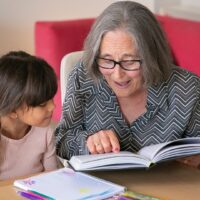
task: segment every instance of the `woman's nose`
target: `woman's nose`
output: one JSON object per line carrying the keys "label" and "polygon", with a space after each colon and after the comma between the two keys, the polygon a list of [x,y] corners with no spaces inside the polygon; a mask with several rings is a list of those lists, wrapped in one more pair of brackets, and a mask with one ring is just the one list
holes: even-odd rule
{"label": "woman's nose", "polygon": [[114,74],[115,78],[118,78],[123,77],[125,73],[124,68],[123,70],[119,64],[116,64],[113,71],[113,76]]}

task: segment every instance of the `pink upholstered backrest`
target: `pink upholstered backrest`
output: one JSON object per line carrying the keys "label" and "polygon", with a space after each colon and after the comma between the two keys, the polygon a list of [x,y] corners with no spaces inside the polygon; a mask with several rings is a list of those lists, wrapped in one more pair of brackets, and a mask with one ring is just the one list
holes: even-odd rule
{"label": "pink upholstered backrest", "polygon": [[171,48],[174,59],[176,64],[193,72],[199,75],[200,77],[200,22],[182,19],[179,19],[171,17],[166,17],[168,16],[163,17],[159,16],[158,18],[165,32]]}
{"label": "pink upholstered backrest", "polygon": [[59,79],[60,75],[60,63],[63,56],[68,53],[75,51],[82,50],[83,44],[83,42],[87,35],[89,31],[94,20],[95,19],[79,19],[77,20],[55,21],[44,21],[36,22],[35,27],[35,54],[39,56],[40,56],[48,61],[50,65],[52,65]]}

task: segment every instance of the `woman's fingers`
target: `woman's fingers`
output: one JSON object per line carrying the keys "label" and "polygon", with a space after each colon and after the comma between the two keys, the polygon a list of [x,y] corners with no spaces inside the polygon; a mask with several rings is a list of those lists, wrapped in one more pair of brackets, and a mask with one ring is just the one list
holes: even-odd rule
{"label": "woman's fingers", "polygon": [[103,153],[113,152],[112,151],[112,145],[109,137],[109,133],[110,135],[112,131],[108,130],[103,130],[98,132],[99,134],[100,139],[102,147],[104,152]]}
{"label": "woman's fingers", "polygon": [[90,136],[89,137],[87,141],[87,146],[91,154],[102,153],[114,152],[118,152],[120,149],[120,147],[118,139],[115,133],[111,130],[102,130]]}
{"label": "woman's fingers", "polygon": [[109,135],[112,147],[112,151],[115,152],[119,152],[120,150],[120,146],[118,138],[117,139],[116,135],[111,135],[113,134]]}
{"label": "woman's fingers", "polygon": [[100,153],[111,152],[109,151],[110,147],[109,149],[110,143],[109,139],[106,135],[108,134],[104,133],[106,132],[102,130],[93,135],[93,141],[95,148],[96,146],[96,152],[98,153]]}
{"label": "woman's fingers", "polygon": [[91,136],[89,136],[86,143],[87,145],[87,147],[90,153],[93,154],[97,154],[95,143],[93,141],[93,135]]}

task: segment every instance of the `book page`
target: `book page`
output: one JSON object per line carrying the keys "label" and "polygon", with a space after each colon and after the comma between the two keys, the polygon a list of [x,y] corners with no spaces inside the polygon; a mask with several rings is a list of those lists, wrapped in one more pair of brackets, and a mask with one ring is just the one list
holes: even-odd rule
{"label": "book page", "polygon": [[35,191],[48,196],[54,199],[58,200],[62,200],[66,199],[73,200],[82,199],[95,200],[101,198],[101,199],[109,197],[124,191],[124,187],[107,181],[102,179],[97,178],[80,172],[76,172],[69,168],[63,168],[61,169],[47,173],[21,180],[17,180],[14,182],[14,186],[31,191]]}
{"label": "book page", "polygon": [[149,146],[142,148],[138,153],[138,154],[146,156],[152,160],[152,162],[155,162],[173,159],[185,156],[193,155],[198,154],[200,153],[200,138],[198,137],[194,137],[196,138],[184,138],[176,140]]}
{"label": "book page", "polygon": [[144,147],[138,151],[138,154],[146,157],[150,160],[152,160],[159,151],[168,144],[171,142],[164,142],[166,143],[162,143],[148,146]]}
{"label": "book page", "polygon": [[168,147],[167,145],[167,148],[162,149],[162,151],[158,152],[158,154],[153,158],[153,162],[156,162],[170,160],[182,157],[184,157],[192,155],[200,154],[200,144],[181,144],[173,146],[173,144],[171,147],[170,143]]}

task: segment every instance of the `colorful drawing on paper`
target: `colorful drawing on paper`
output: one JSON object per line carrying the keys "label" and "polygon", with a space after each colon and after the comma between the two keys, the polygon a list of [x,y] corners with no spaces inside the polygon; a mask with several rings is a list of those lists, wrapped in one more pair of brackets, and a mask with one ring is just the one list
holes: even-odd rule
{"label": "colorful drawing on paper", "polygon": [[29,185],[30,186],[35,184],[35,181],[31,179],[26,179],[23,181],[25,185]]}

